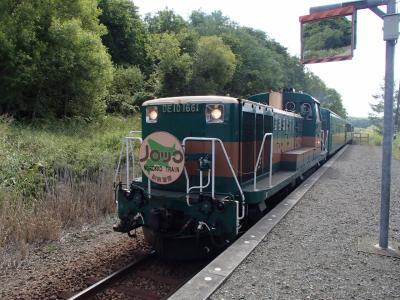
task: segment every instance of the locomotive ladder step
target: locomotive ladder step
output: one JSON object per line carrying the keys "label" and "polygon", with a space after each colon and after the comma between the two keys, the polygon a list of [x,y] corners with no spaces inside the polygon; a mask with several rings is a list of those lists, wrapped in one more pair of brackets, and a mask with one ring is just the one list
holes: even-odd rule
{"label": "locomotive ladder step", "polygon": [[[294,171],[278,171],[278,172],[272,174],[272,185],[270,188],[269,183],[269,178],[267,177],[257,180],[257,190],[267,190],[271,189],[275,186],[289,179],[297,173]],[[253,192],[254,188],[253,183],[250,184],[245,186],[243,190],[245,192]]]}

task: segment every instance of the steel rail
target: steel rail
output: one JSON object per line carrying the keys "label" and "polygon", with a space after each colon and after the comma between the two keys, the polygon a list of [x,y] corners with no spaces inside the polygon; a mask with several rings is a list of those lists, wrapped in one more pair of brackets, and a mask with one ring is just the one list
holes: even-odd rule
{"label": "steel rail", "polygon": [[144,263],[155,257],[155,252],[153,249],[149,254],[144,256],[124,267],[118,270],[104,278],[73,296],[67,299],[69,300],[88,299],[88,298],[105,289],[109,285],[135,268],[138,267]]}

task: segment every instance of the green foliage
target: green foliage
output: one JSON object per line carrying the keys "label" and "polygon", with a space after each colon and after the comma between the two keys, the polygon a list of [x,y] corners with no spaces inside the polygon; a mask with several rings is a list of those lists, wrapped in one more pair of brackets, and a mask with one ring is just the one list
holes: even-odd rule
{"label": "green foliage", "polygon": [[314,96],[316,98],[321,102],[321,106],[329,109],[341,116],[341,117],[345,118],[347,117],[347,113],[343,105],[341,96],[336,90],[326,87],[325,83],[318,77],[312,73],[306,73],[306,90],[309,94]]}
{"label": "green foliage", "polygon": [[327,50],[334,50],[338,53],[342,53],[336,49],[341,49],[346,48],[350,46],[352,41],[352,24],[351,20],[343,16],[338,17],[330,18],[303,24],[303,32],[304,47],[305,51],[310,50],[310,51]]}
{"label": "green foliage", "polygon": [[[201,11],[193,11],[188,22],[168,8],[153,15],[146,15],[144,22],[139,18],[136,7],[130,0],[84,0],[62,1],[53,0],[19,1],[3,0],[0,4],[0,91],[4,96],[0,100],[0,113],[7,113],[20,117],[68,117],[79,116],[88,119],[101,115],[105,109],[110,113],[130,114],[136,105],[150,98],[188,94],[229,94],[236,97],[245,97],[251,94],[290,87],[307,92],[321,101],[322,105],[329,108],[342,116],[346,115],[340,95],[333,89],[328,88],[321,79],[304,69],[297,57],[291,56],[284,47],[272,39],[264,32],[240,26],[218,11],[208,14]],[[116,66],[112,68],[107,48]]]}
{"label": "green foliage", "polygon": [[150,33],[178,33],[182,30],[187,27],[187,22],[180,16],[175,14],[173,10],[169,10],[167,7],[163,10],[158,12],[153,16],[149,14],[146,15],[145,19],[148,29]]}
{"label": "green foliage", "polygon": [[400,136],[397,134],[396,138],[393,143],[393,157],[398,160],[400,160]]}
{"label": "green foliage", "polygon": [[23,198],[37,197],[50,183],[46,181],[50,178],[62,178],[65,170],[77,176],[86,176],[102,170],[114,169],[118,155],[121,140],[128,132],[139,128],[139,118],[131,119],[126,119],[119,117],[105,117],[89,124],[81,118],[66,119],[62,122],[54,122],[50,121],[32,124],[28,126],[4,117],[0,119],[0,193],[13,194]]}
{"label": "green foliage", "polygon": [[147,37],[144,25],[137,12],[137,8],[130,0],[99,0],[98,4],[102,12],[99,18],[101,23],[107,27],[108,33],[102,37],[103,43],[108,49],[114,63],[121,65],[135,65],[144,67],[147,62],[146,60],[145,45]]}
{"label": "green foliage", "polygon": [[383,139],[382,134],[376,126],[372,125],[366,128],[355,128],[354,132],[357,134],[358,133],[360,133],[364,136],[368,135],[368,139],[369,145],[377,146],[381,146],[382,144]]}
{"label": "green foliage", "polygon": [[284,81],[284,77],[283,58],[275,51],[267,45],[266,35],[258,31],[248,28],[240,28],[224,35],[224,39],[231,47],[237,58],[237,68],[228,92],[233,95],[238,95],[245,96],[258,93],[261,91],[268,91],[272,89],[277,90],[285,86]]}
{"label": "green foliage", "polygon": [[138,67],[133,66],[128,68],[120,67],[115,68],[113,81],[106,97],[107,112],[112,113],[121,113],[125,115],[130,114],[138,110],[135,95],[144,92],[144,86],[145,84],[143,75]]}
{"label": "green foliage", "polygon": [[357,117],[351,117],[351,116],[347,118],[350,123],[355,127],[360,128],[366,128],[372,125],[372,123],[370,119],[369,118]]}
{"label": "green foliage", "polygon": [[214,36],[208,37],[201,37],[199,41],[197,50],[194,57],[192,83],[192,87],[194,94],[217,94],[222,92],[225,85],[232,79],[236,66],[236,59],[234,54],[231,50],[229,46],[226,45],[220,37]]}
{"label": "green foliage", "polygon": [[[363,135],[368,135],[369,144],[371,145],[378,146],[382,146],[383,140],[382,132],[381,128],[378,127],[374,125],[372,125],[366,128],[355,128],[355,132],[357,133],[361,133]],[[398,134],[395,134],[392,143],[392,150],[393,158],[399,160],[400,160],[400,138]]]}
{"label": "green foliage", "polygon": [[109,56],[101,41],[100,37],[105,31],[103,26],[99,25],[97,17],[99,13],[96,0],[55,1],[47,0],[30,1],[23,0],[19,1],[2,1],[2,14],[0,20],[0,91],[3,96],[0,100],[0,112],[6,112],[19,117],[47,117],[51,115],[57,117],[79,116],[86,117],[94,117],[102,113],[104,106],[102,101],[108,85],[112,78],[112,68]]}
{"label": "green foliage", "polygon": [[342,100],[340,95],[336,90],[329,88],[327,88],[323,97],[321,98],[320,99],[322,106],[327,108],[333,111],[339,115],[344,118],[347,118],[347,114],[345,108],[343,107]]}
{"label": "green foliage", "polygon": [[186,90],[191,74],[192,58],[187,54],[181,52],[180,43],[175,33],[164,33],[160,34],[153,34],[149,36],[149,42],[147,45],[147,51],[149,59],[154,63],[154,71],[152,75],[154,93],[161,96],[172,96],[184,94]]}
{"label": "green foliage", "polygon": [[192,12],[189,19],[192,27],[195,28],[198,33],[203,36],[210,36],[215,35],[219,36],[228,31],[232,30],[236,25],[235,23],[231,21],[228,17],[222,15],[222,11],[215,11],[208,15],[200,10]]}
{"label": "green foliage", "polygon": [[[369,114],[369,118],[372,123],[377,127],[380,132],[383,132],[383,124],[384,102],[384,88],[382,85],[380,93],[373,95],[374,102],[370,103],[370,106],[373,112]],[[400,102],[399,104],[400,99],[399,90],[394,92],[393,99],[393,109],[394,131],[400,131]]]}

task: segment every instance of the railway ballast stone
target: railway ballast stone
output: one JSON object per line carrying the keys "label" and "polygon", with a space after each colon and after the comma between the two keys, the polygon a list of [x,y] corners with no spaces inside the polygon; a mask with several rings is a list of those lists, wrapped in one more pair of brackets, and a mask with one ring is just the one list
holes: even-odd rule
{"label": "railway ballast stone", "polygon": [[[378,243],[381,179],[381,147],[352,145],[346,151],[303,198],[273,230],[255,250],[237,269],[210,299],[218,299],[400,299],[400,259],[376,255],[359,251],[359,243],[368,239],[373,243]],[[390,228],[389,236],[395,241],[400,242],[400,161],[394,160],[392,166],[392,182]]]}

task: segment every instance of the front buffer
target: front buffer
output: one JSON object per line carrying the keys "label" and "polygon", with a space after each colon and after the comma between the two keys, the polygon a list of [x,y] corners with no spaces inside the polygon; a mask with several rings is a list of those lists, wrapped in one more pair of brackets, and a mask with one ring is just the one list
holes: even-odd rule
{"label": "front buffer", "polygon": [[145,238],[162,258],[174,260],[179,259],[186,260],[206,257],[214,254],[228,246],[236,237],[238,233],[237,213],[238,207],[238,202],[228,198],[214,199],[207,195],[191,195],[188,199],[184,193],[180,193],[157,190],[153,189],[150,198],[146,190],[137,183],[132,183],[129,190],[123,189],[121,184],[117,191],[119,224],[113,228],[117,231],[127,233],[142,226]]}

